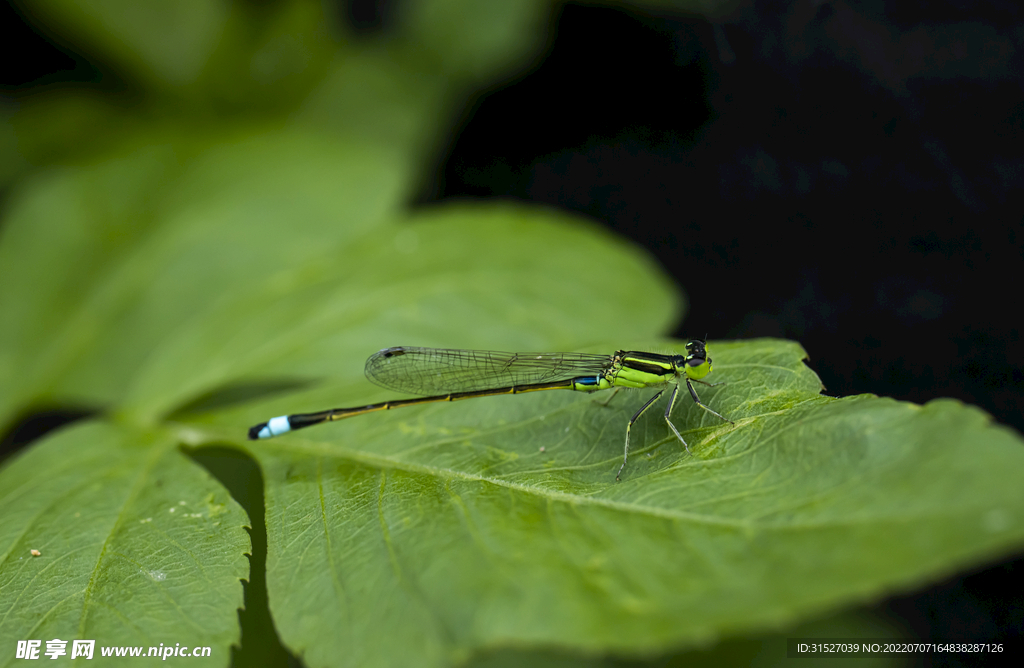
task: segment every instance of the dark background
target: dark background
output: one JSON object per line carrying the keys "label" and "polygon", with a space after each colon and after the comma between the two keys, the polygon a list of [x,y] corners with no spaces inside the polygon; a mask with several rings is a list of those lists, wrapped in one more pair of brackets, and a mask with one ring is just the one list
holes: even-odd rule
{"label": "dark background", "polygon": [[[1020,343],[1020,288],[1024,274],[1024,8],[1014,1],[818,2],[757,2],[711,21],[695,15],[626,13],[606,7],[567,5],[558,17],[555,41],[538,67],[505,87],[481,93],[457,128],[415,205],[453,197],[501,197],[540,202],[585,214],[648,249],[687,292],[690,309],[674,336],[718,339],[775,336],[800,340],[831,395],[872,393],[920,403],[938,397],[954,397],[982,408],[999,422],[1024,432],[1024,355]],[[1020,558],[876,605],[922,639],[1001,641],[1020,652],[1024,622]],[[75,81],[117,88],[85,58],[33,31],[6,1],[0,5],[4,62],[0,93],[13,94],[39,85]],[[388,31],[396,3],[357,0],[342,3],[352,24],[365,33]],[[59,412],[29,421],[5,440],[22,445],[64,417]],[[935,665],[960,665],[958,656],[946,656]]]}

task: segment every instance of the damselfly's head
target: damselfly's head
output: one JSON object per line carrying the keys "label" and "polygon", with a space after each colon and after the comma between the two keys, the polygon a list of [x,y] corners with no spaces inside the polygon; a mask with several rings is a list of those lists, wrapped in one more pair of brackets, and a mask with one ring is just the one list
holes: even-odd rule
{"label": "damselfly's head", "polygon": [[689,341],[686,345],[686,354],[682,361],[682,369],[689,378],[696,380],[700,379],[708,375],[712,370],[712,360],[709,354],[705,341],[695,339]]}

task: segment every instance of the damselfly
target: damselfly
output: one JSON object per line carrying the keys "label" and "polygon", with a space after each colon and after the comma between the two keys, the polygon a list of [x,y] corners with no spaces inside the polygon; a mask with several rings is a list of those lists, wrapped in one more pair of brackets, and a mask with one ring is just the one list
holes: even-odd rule
{"label": "damselfly", "polygon": [[[670,429],[689,452],[688,444],[670,419],[681,382],[685,384],[694,403],[725,422],[734,423],[701,402],[692,384],[716,385],[703,380],[712,370],[712,361],[704,340],[691,340],[686,345],[686,355],[666,355],[634,351],[618,351],[612,355],[581,353],[515,353],[415,347],[393,347],[376,352],[366,361],[365,374],[369,380],[387,389],[423,396],[350,408],[338,408],[312,413],[279,416],[249,428],[249,439],[265,439],[310,426],[372,412],[428,403],[544,390],[563,389],[587,392],[609,389],[654,387],[673,385],[664,417]],[[648,400],[627,423],[623,462],[616,475],[617,481],[628,461],[630,428],[664,394],[665,387]]]}

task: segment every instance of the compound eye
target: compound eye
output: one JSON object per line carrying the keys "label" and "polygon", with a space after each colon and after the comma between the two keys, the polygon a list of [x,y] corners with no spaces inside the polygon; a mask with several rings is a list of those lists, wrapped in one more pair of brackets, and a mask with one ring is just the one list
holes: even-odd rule
{"label": "compound eye", "polygon": [[705,358],[695,357],[691,357],[686,360],[686,365],[693,367],[699,367],[705,362]]}

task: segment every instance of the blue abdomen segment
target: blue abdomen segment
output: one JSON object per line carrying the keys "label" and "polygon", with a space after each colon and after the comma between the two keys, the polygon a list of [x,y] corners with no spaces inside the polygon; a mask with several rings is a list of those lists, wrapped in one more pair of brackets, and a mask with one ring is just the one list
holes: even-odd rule
{"label": "blue abdomen segment", "polygon": [[571,390],[579,391],[584,391],[588,392],[610,388],[612,386],[604,376],[588,376],[578,377],[572,380]]}
{"label": "blue abdomen segment", "polygon": [[288,416],[278,416],[265,423],[252,427],[249,431],[249,438],[253,440],[260,439],[268,439],[291,431],[292,429]]}

